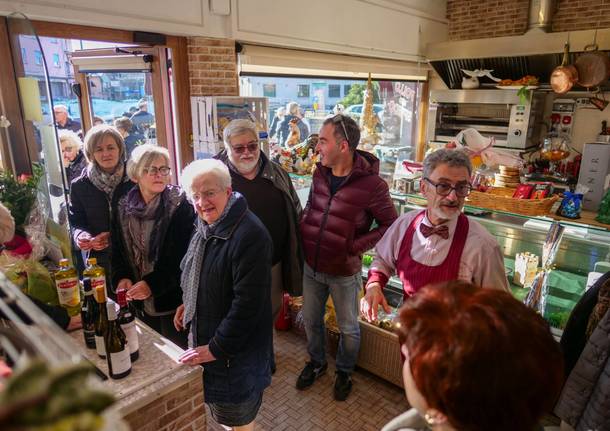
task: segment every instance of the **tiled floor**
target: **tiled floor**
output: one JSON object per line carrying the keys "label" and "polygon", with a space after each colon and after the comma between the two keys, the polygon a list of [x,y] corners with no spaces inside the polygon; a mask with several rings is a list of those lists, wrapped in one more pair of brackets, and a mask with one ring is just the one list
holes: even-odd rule
{"label": "tiled floor", "polygon": [[[353,374],[354,386],[351,395],[345,402],[338,402],[333,399],[334,361],[329,357],[329,371],[311,387],[304,391],[298,391],[295,387],[295,381],[307,359],[305,340],[292,332],[276,332],[275,339],[277,370],[273,377],[272,384],[264,393],[263,404],[256,420],[256,430],[290,431],[313,430],[323,430],[378,431],[388,421],[408,408],[403,390],[362,370],[358,370]],[[208,412],[208,430],[222,430],[210,417]]]}

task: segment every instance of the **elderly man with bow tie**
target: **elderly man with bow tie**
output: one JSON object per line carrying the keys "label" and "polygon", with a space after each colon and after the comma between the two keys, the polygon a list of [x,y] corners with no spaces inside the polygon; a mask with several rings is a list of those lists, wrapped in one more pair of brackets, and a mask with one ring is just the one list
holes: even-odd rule
{"label": "elderly man with bow tie", "polygon": [[471,191],[470,179],[472,168],[468,155],[459,150],[441,149],[428,155],[423,162],[423,177],[420,188],[427,201],[427,209],[412,211],[399,217],[386,232],[376,247],[376,257],[371,266],[365,296],[361,301],[361,313],[369,322],[376,319],[379,304],[386,312],[390,310],[382,291],[391,275],[397,273],[403,285],[405,299],[414,294],[425,285],[458,279],[467,281],[482,287],[509,290],[502,253],[494,237],[476,221],[470,220],[462,213],[465,198]]}

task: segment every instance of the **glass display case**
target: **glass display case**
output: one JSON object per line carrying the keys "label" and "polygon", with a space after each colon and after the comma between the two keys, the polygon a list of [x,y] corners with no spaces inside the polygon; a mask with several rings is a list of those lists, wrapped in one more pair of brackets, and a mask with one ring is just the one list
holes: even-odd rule
{"label": "glass display case", "polygon": [[[589,272],[594,271],[596,263],[610,261],[610,231],[602,227],[564,220],[558,222],[565,226],[565,232],[549,280],[549,295],[544,315],[554,329],[556,335],[560,334],[560,330],[564,327],[570,313],[584,292]],[[555,219],[548,217],[531,217],[495,211],[485,211],[466,207],[465,212],[469,217],[484,226],[496,239],[503,253],[507,274],[513,295],[522,301],[529,290],[514,284],[512,275],[514,267],[516,254],[527,252],[540,256],[547,232]],[[399,195],[393,194],[392,197],[399,215],[415,209],[421,209],[424,202],[420,195]],[[400,281],[394,276],[388,285],[386,296],[392,306],[398,306],[402,300],[402,290]],[[369,269],[365,265],[363,274]]]}

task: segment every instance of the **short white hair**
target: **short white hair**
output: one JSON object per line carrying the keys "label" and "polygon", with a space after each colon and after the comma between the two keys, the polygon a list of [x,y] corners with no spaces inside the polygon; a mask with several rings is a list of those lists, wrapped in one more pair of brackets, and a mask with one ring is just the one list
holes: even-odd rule
{"label": "short white hair", "polygon": [[61,111],[67,113],[69,112],[67,106],[63,104],[57,104],[53,106],[53,110],[56,111]]}
{"label": "short white hair", "polygon": [[300,105],[296,102],[289,102],[286,106],[286,110],[287,114],[293,115],[297,115],[299,113]]}
{"label": "short white hair", "polygon": [[71,130],[67,129],[58,129],[58,135],[60,143],[61,144],[65,142],[69,143],[70,145],[75,146],[78,151],[83,147],[83,142],[77,134]]}
{"label": "short white hair", "polygon": [[143,144],[138,146],[133,150],[127,163],[127,174],[131,180],[138,180],[142,175],[145,169],[149,167],[157,158],[164,158],[167,164],[170,165],[170,157],[169,152],[166,148],[152,144]]}
{"label": "short white hair", "polygon": [[230,142],[232,138],[236,136],[240,136],[248,133],[252,135],[253,139],[257,142],[259,141],[259,137],[256,125],[255,123],[249,120],[245,119],[236,119],[229,122],[223,131],[223,140],[226,148],[230,150]]}
{"label": "short white hair", "polygon": [[225,190],[231,187],[231,176],[227,166],[219,160],[213,159],[203,159],[194,161],[187,165],[182,172],[181,179],[181,185],[186,194],[189,201],[193,203],[193,192],[192,185],[198,178],[204,175],[214,175],[218,181],[218,184]]}

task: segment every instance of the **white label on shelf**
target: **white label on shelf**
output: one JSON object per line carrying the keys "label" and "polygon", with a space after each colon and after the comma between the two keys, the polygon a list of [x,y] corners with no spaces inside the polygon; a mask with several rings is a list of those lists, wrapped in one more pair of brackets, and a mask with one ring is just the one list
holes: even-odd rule
{"label": "white label on shelf", "polygon": [[106,354],[104,341],[104,337],[95,335],[95,339],[96,351],[98,355],[103,356],[107,355]]}
{"label": "white label on shelf", "polygon": [[110,353],[110,361],[112,365],[112,373],[116,375],[117,374],[121,374],[127,371],[131,368],[131,364],[130,355],[129,349],[125,348],[125,349],[119,352],[115,353]]}
{"label": "white label on shelf", "polygon": [[136,328],[135,320],[128,324],[120,325],[126,336],[130,353],[135,353],[139,348],[139,343],[138,336]]}

